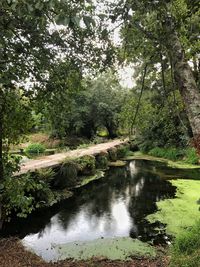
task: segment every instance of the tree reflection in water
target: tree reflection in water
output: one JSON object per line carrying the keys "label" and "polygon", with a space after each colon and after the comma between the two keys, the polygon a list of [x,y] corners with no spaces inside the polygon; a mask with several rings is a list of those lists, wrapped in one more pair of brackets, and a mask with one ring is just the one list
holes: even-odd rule
{"label": "tree reflection in water", "polygon": [[74,197],[65,201],[51,210],[41,212],[29,217],[28,220],[23,221],[23,229],[20,224],[15,222],[15,230],[17,227],[20,234],[24,237],[23,242],[37,252],[42,255],[48,251],[53,243],[57,244],[76,241],[92,240],[98,238],[106,237],[127,236],[139,238],[146,241],[155,238],[155,226],[150,224],[143,218],[147,215],[156,211],[156,201],[165,198],[173,197],[175,194],[175,188],[167,181],[152,172],[153,165],[146,161],[131,161],[126,167],[110,169],[104,178],[92,183],[86,187],[78,190]]}

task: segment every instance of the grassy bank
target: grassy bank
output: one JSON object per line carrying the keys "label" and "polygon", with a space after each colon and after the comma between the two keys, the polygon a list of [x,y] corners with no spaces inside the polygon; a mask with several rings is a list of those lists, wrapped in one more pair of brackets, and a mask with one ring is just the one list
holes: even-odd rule
{"label": "grassy bank", "polygon": [[145,153],[144,153],[140,151],[136,151],[138,152],[133,152],[127,153],[123,160],[129,160],[127,161],[140,159],[143,160],[156,161],[166,163],[167,166],[172,168],[187,169],[200,169],[200,165],[198,164],[194,164],[188,163],[185,161],[180,159],[175,161],[174,160],[170,160],[166,158],[155,156]]}
{"label": "grassy bank", "polygon": [[170,267],[199,267],[200,265],[200,221],[197,221],[195,225],[183,233],[179,234],[176,239],[174,244],[170,251],[171,255]]}
{"label": "grassy bank", "polygon": [[158,220],[166,225],[166,231],[168,234],[172,234],[175,238],[169,252],[171,257],[170,264],[171,267],[200,267],[200,205],[200,181],[192,180],[171,180],[172,184],[176,186],[177,188],[176,198],[172,199],[168,199],[161,201],[157,202],[158,210],[155,214],[152,214],[147,217],[149,221],[154,222]]}

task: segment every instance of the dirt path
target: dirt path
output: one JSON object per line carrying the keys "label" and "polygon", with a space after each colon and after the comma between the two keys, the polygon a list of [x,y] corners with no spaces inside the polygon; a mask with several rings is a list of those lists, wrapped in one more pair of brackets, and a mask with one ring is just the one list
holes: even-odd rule
{"label": "dirt path", "polygon": [[105,151],[111,148],[127,142],[127,140],[122,140],[118,139],[112,141],[95,145],[93,145],[87,148],[77,149],[62,153],[58,153],[53,155],[48,156],[44,156],[27,162],[22,164],[20,171],[14,175],[18,175],[26,173],[29,171],[33,172],[34,171],[38,169],[43,168],[52,167],[57,165],[61,162],[66,158],[77,158],[86,155],[94,155],[100,153],[101,151]]}

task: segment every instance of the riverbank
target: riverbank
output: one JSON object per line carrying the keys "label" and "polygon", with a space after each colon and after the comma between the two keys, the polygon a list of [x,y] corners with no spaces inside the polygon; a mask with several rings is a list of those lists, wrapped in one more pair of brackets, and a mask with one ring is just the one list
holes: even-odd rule
{"label": "riverbank", "polygon": [[146,154],[139,151],[131,153],[131,155],[126,156],[123,160],[131,161],[132,160],[142,160],[155,161],[165,163],[168,167],[180,169],[200,169],[200,164],[195,164],[197,165],[191,164],[189,164],[183,161],[184,160],[173,161],[165,158],[157,157]]}
{"label": "riverbank", "polygon": [[45,267],[89,267],[87,266],[94,267],[152,267],[167,267],[169,264],[169,257],[163,254],[163,251],[160,251],[160,256],[154,259],[150,258],[134,258],[126,262],[122,261],[115,261],[109,260],[102,258],[96,258],[86,261],[79,261],[67,260],[59,261],[55,263],[48,263],[44,261],[39,257],[31,252],[26,250],[25,249],[17,238],[10,238],[6,239],[0,239],[0,248],[1,252],[0,257],[0,266],[3,267]]}

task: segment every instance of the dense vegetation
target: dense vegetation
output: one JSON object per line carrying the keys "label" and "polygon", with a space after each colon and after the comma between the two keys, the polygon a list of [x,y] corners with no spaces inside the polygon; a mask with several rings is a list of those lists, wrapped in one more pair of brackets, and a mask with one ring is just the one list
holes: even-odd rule
{"label": "dense vegetation", "polygon": [[[20,157],[12,154],[11,149],[15,145],[23,142],[25,137],[32,133],[44,132],[51,140],[58,140],[65,148],[68,137],[85,138],[90,141],[98,142],[97,135],[112,138],[120,136],[127,136],[136,142],[140,150],[151,155],[176,160],[182,160],[191,164],[199,164],[200,142],[200,65],[199,54],[200,6],[198,0],[167,0],[152,1],[148,0],[102,1],[102,6],[99,1],[21,0],[2,0],[0,4],[0,149],[0,223],[4,220],[16,206],[21,206],[20,216],[29,213],[36,198],[43,194],[42,201],[48,201],[49,185],[30,176],[25,177],[21,180],[13,179],[13,173],[19,170]],[[123,64],[134,68],[134,84],[131,89],[122,86],[118,73]],[[47,147],[37,142],[25,148],[26,153],[43,153]],[[120,41],[117,45],[113,38],[116,29],[119,29]],[[178,241],[173,253],[182,253],[180,245],[182,241]],[[100,159],[106,165],[105,157]],[[191,235],[196,236],[195,228]],[[124,154],[123,148],[119,153]],[[90,162],[92,170],[94,164]],[[30,197],[29,192],[33,193]]]}

